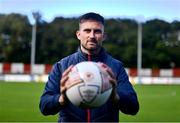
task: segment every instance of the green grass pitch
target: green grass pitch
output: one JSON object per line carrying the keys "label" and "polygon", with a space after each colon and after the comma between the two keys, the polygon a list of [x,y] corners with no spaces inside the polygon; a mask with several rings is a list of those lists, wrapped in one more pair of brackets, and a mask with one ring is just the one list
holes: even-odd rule
{"label": "green grass pitch", "polygon": [[[0,82],[0,122],[27,122],[25,121],[32,122],[45,122],[43,121],[50,122],[57,121],[57,115],[53,116],[44,116],[40,113],[39,108],[39,99],[44,87],[44,83],[14,83]],[[171,122],[175,121],[176,122],[180,122],[180,85],[135,85],[134,87],[137,92],[140,104],[140,110],[136,116],[125,115],[125,114],[120,113],[120,121],[127,122],[125,121],[134,122],[164,122],[166,121]]]}

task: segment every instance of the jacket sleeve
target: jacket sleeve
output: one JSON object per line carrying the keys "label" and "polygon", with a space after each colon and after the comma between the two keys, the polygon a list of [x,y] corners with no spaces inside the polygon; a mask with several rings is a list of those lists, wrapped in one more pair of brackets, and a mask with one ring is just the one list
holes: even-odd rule
{"label": "jacket sleeve", "polygon": [[118,75],[117,76],[118,83],[117,86],[117,92],[120,98],[119,101],[119,108],[123,113],[128,114],[134,115],[138,112],[139,108],[139,104],[136,92],[135,91],[133,88],[133,87],[129,81],[128,75],[127,74],[123,66],[121,64],[120,69],[120,71]]}
{"label": "jacket sleeve", "polygon": [[50,74],[49,75],[47,83],[46,83],[44,91],[40,99],[40,103],[39,105],[40,111],[41,111],[43,115],[53,115],[57,113],[58,113],[61,108],[61,107],[59,103],[60,91],[60,82],[61,76],[60,65],[61,64],[57,63],[53,66],[53,68]]}

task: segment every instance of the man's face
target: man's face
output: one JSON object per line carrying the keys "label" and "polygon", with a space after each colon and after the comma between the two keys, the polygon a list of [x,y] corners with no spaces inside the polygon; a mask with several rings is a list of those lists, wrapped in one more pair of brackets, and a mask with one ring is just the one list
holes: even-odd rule
{"label": "man's face", "polygon": [[104,28],[103,24],[102,24],[99,22],[91,20],[87,21],[85,21],[81,23],[79,29],[76,33],[77,37],[80,41],[81,49],[87,53],[97,53],[100,49],[102,45],[102,43],[104,39]]}

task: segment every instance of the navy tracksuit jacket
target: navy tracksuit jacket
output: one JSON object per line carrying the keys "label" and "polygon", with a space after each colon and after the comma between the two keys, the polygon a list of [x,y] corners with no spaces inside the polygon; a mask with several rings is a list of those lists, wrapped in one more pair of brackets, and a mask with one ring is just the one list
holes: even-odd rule
{"label": "navy tracksuit jacket", "polygon": [[[79,48],[77,52],[62,59],[54,65],[52,70],[50,74],[49,75],[45,88],[40,100],[40,108],[41,112],[45,115],[53,115],[58,113],[59,111],[59,122],[119,122],[119,111],[124,112],[122,113],[134,115],[138,112],[139,108],[139,105],[136,93],[133,88],[130,82],[129,81],[127,74],[121,62],[115,59],[111,56],[102,48],[99,54],[97,55],[88,56],[87,54],[82,53],[82,52]],[[58,102],[60,95],[60,82],[62,73],[71,65],[75,65],[80,62],[84,61],[88,61],[89,60],[97,62],[102,62],[109,66],[113,71],[116,77],[117,81],[117,85],[116,90],[120,98],[118,105],[113,104],[110,99],[105,104],[100,107],[91,109],[85,109],[79,108],[75,106],[69,102],[64,106],[60,106],[59,102]]]}

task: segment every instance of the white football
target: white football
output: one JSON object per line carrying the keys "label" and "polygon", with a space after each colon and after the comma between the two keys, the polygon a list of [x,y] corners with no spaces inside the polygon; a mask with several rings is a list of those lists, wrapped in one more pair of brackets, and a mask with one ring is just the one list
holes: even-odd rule
{"label": "white football", "polygon": [[108,78],[109,74],[97,63],[88,61],[89,62],[83,62],[79,63],[73,67],[69,75],[69,81],[66,83],[68,88],[67,87],[66,95],[68,99],[69,99],[71,103],[79,107],[86,108],[91,108],[98,107],[104,104],[109,98],[111,94],[112,90],[112,86]]}

